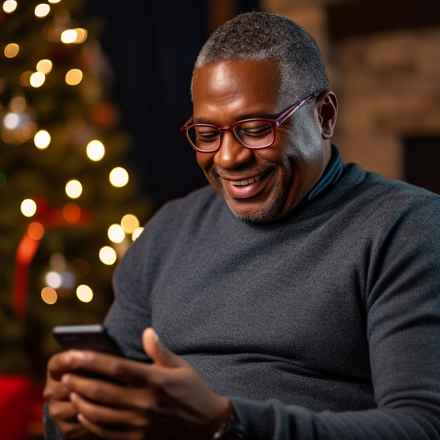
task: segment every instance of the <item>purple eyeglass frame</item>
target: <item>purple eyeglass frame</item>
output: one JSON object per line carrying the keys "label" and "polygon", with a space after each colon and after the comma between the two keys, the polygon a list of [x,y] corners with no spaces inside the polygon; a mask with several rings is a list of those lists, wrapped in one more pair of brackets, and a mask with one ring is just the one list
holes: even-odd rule
{"label": "purple eyeglass frame", "polygon": [[[219,127],[213,124],[207,123],[192,123],[192,116],[180,129],[181,133],[185,136],[194,150],[203,153],[212,153],[217,151],[220,149],[222,142],[222,134],[229,131],[233,134],[234,138],[242,145],[247,148],[256,150],[257,149],[262,149],[271,147],[276,142],[277,136],[277,129],[289,118],[306,103],[319,96],[323,92],[311,94],[282,111],[273,118],[251,118],[237,121],[228,126]],[[262,121],[270,123],[274,134],[273,139],[268,145],[260,146],[259,147],[249,146],[243,143],[235,131],[235,127],[245,122],[253,122],[255,121]],[[192,141],[188,131],[194,126],[205,127],[211,127],[217,129],[220,135],[220,140],[217,147],[211,150],[200,150]]]}

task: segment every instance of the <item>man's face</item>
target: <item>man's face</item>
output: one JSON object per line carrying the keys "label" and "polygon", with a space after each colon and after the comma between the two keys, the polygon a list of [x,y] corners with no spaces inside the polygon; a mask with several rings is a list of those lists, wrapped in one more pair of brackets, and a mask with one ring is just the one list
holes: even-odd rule
{"label": "man's face", "polygon": [[[228,206],[234,215],[243,220],[256,223],[268,222],[278,219],[294,208],[319,179],[327,163],[329,154],[321,136],[320,118],[315,108],[315,100],[297,111],[292,118],[282,125],[277,131],[275,143],[270,147],[257,150],[251,150],[241,145],[230,132],[224,132],[219,150],[212,153],[196,152],[197,161],[214,190],[223,196]],[[209,64],[196,70],[193,85],[193,117],[195,122],[209,122],[222,128],[244,118],[273,115],[294,103],[288,102],[279,107],[279,95],[280,77],[278,63],[272,60],[255,61],[251,60],[238,60]]]}

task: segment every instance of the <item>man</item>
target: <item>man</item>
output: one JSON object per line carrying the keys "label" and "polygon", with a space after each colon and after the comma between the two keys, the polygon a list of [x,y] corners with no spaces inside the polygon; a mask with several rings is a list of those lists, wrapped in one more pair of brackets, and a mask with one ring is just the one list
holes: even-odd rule
{"label": "man", "polygon": [[[129,358],[145,353],[153,362],[149,364],[91,352],[74,351],[57,354],[49,362],[45,395],[48,403],[50,437],[126,439],[209,438],[288,439],[419,440],[440,438],[440,224],[440,201],[436,195],[400,182],[389,181],[352,165],[344,165],[331,141],[337,119],[337,98],[330,90],[319,51],[311,37],[288,19],[264,13],[247,13],[234,18],[216,31],[201,50],[195,66],[192,87],[194,113],[183,129],[211,186],[165,205],[146,227],[143,234],[130,249],[114,275],[115,300],[105,323]],[[87,372],[101,374],[101,379],[91,378]]]}

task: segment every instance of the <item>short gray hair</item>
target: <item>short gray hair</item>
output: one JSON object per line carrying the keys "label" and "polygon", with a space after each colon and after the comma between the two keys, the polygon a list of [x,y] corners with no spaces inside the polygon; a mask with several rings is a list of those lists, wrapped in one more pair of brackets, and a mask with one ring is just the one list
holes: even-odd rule
{"label": "short gray hair", "polygon": [[281,105],[300,99],[306,95],[319,92],[329,88],[329,83],[319,48],[313,38],[301,27],[286,17],[264,12],[250,12],[239,15],[228,21],[213,32],[200,51],[195,64],[194,70],[207,64],[230,60],[259,60],[274,59],[279,62],[281,80],[279,101]]}

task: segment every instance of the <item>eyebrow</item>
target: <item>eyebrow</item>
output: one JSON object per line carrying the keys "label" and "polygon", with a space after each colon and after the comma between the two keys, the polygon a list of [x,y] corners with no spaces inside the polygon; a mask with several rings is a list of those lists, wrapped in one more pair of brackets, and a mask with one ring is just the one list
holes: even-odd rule
{"label": "eyebrow", "polygon": [[[246,114],[240,115],[240,117],[235,119],[234,123],[235,122],[248,119],[260,118],[265,119],[275,119],[278,114],[270,113],[248,113],[250,114]],[[208,120],[204,118],[196,118],[192,117],[193,124],[194,123],[200,123],[211,124],[215,125],[213,122]]]}

